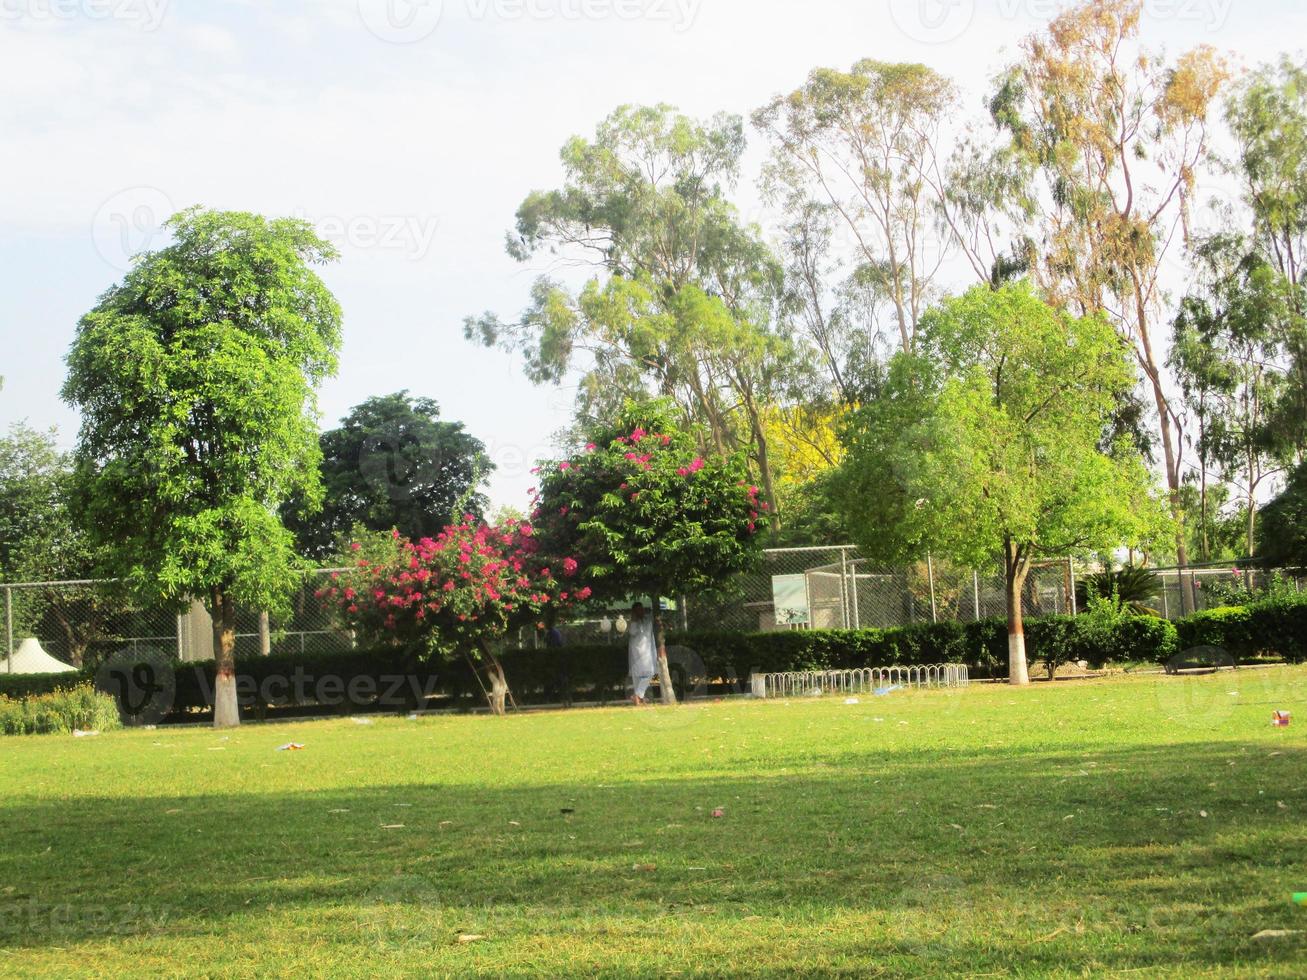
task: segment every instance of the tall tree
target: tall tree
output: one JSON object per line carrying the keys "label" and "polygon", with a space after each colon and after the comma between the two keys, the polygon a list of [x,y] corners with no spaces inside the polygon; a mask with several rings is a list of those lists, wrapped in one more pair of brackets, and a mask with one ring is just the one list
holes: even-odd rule
{"label": "tall tree", "polygon": [[720,453],[746,449],[773,505],[774,483],[762,413],[775,400],[792,353],[778,316],[784,288],[779,264],[754,227],[746,227],[724,195],[737,178],[744,141],[741,119],[723,114],[701,123],[662,106],[620,108],[601,123],[593,140],[575,137],[563,147],[564,185],[560,190],[531,193],[518,208],[516,230],[507,243],[510,256],[525,263],[545,253],[596,271],[577,294],[546,275],[535,282],[530,306],[516,322],[506,323],[491,313],[466,320],[468,338],[525,352],[527,376],[537,383],[557,382],[575,367],[581,369],[580,414],[605,421],[617,415],[626,397],[656,395],[674,400],[686,419],[703,428],[708,446]]}
{"label": "tall tree", "polygon": [[1287,367],[1284,388],[1273,425],[1278,442],[1291,448],[1299,462],[1307,456],[1307,283],[1304,279],[1307,260],[1307,68],[1284,57],[1278,64],[1264,66],[1245,78],[1228,101],[1226,115],[1238,146],[1234,169],[1252,218],[1251,250],[1275,276],[1261,275],[1261,289],[1277,291],[1281,300],[1277,315],[1267,323]]}
{"label": "tall tree", "polygon": [[1023,40],[1019,61],[1002,75],[990,105],[995,119],[1010,136],[1014,150],[1042,185],[1038,200],[1043,217],[1034,236],[1037,258],[1032,270],[1050,297],[1083,313],[1105,313],[1130,345],[1156,407],[1163,461],[1177,527],[1176,548],[1180,565],[1187,564],[1187,547],[1181,524],[1182,458],[1176,434],[1178,415],[1164,375],[1162,267],[1170,250],[1182,242],[1198,173],[1209,155],[1209,113],[1229,73],[1210,48],[1197,48],[1170,62],[1138,47],[1142,0],[1086,0],[1060,14],[1046,29]]}
{"label": "tall tree", "polygon": [[1197,252],[1200,274],[1196,289],[1184,298],[1175,322],[1170,363],[1182,385],[1199,426],[1197,439],[1204,523],[1206,519],[1207,473],[1212,461],[1220,467],[1224,479],[1241,486],[1247,522],[1245,555],[1253,556],[1260,489],[1266,481],[1280,471],[1285,448],[1275,426],[1286,373],[1279,361],[1278,324],[1294,316],[1281,287],[1282,279],[1239,235],[1219,234],[1202,243]]}
{"label": "tall tree", "polygon": [[911,352],[918,322],[930,300],[932,286],[944,260],[944,239],[938,231],[932,186],[925,176],[938,168],[937,147],[940,127],[957,94],[952,83],[925,65],[885,63],[868,59],[856,63],[849,72],[817,68],[799,90],[776,98],[753,115],[753,123],[767,135],[773,151],[766,178],[772,193],[789,199],[789,211],[800,213],[816,204],[827,207],[851,240],[853,259],[865,278],[874,278],[897,326],[899,347]]}
{"label": "tall tree", "polygon": [[867,554],[887,560],[921,559],[929,551],[978,568],[1001,556],[1005,573],[1011,683],[1028,684],[1021,594],[1035,559],[1111,549],[1144,540],[1158,526],[1151,482],[1141,458],[1127,438],[1104,454],[1099,443],[1121,392],[1134,381],[1127,353],[1111,326],[1100,316],[1075,317],[1046,303],[1021,281],[995,291],[982,285],[929,311],[922,321],[915,354],[900,353],[893,359],[886,395],[856,412],[845,433],[848,457],[841,471],[839,493],[850,522]]}
{"label": "tall tree", "polygon": [[645,594],[653,601],[663,703],[676,703],[668,667],[660,599],[672,595],[704,596],[722,589],[734,573],[747,569],[758,557],[756,532],[768,506],[758,499],[758,487],[748,485],[742,459],[700,455],[692,436],[676,424],[675,411],[665,402],[626,405],[613,424],[594,430],[584,451],[544,467],[533,517],[542,554],[579,561],[579,581],[592,588],[597,597],[614,601]]}
{"label": "tall tree", "polygon": [[83,412],[76,458],[78,510],[93,540],[105,549],[107,565],[139,595],[179,605],[191,597],[202,597],[213,619],[216,660],[215,727],[239,725],[234,656],[236,605],[278,609],[300,581],[293,536],[278,517],[279,507],[297,494],[310,503],[321,498],[315,386],[335,370],[341,328],[339,306],[312,267],[335,258],[336,251],[303,221],[191,209],[168,220],[171,244],[146,256],[81,319],[69,356],[64,398]]}
{"label": "tall tree", "polygon": [[441,420],[437,402],[403,392],[370,398],[350,411],[336,428],[324,432],[319,439],[321,453],[322,507],[308,514],[298,500],[282,508],[288,527],[295,531],[301,554],[318,561],[328,558],[357,526],[372,531],[397,530],[412,541],[434,536],[464,511],[480,516],[487,505],[480,488],[493,468],[482,442],[466,432],[462,423]]}

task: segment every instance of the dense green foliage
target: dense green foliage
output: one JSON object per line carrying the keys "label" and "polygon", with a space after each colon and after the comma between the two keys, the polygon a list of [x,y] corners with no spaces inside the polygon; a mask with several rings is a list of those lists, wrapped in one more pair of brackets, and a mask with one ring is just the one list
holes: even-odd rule
{"label": "dense green foliage", "polygon": [[0,735],[70,734],[76,730],[104,732],[121,727],[118,710],[112,698],[95,690],[91,685],[83,683],[73,687],[55,689],[47,693],[36,693],[16,699],[0,694]]}
{"label": "dense green foliage", "polygon": [[215,596],[261,608],[278,607],[298,581],[293,538],[277,517],[277,508],[296,493],[320,501],[315,403],[315,384],[335,371],[340,332],[340,309],[312,267],[335,258],[335,251],[302,221],[193,210],[176,215],[167,223],[174,243],[146,256],[82,318],[68,359],[69,373],[63,396],[83,414],[77,453],[77,508],[90,535],[106,549],[105,567],[141,593],[177,605],[196,595],[213,607]]}
{"label": "dense green foliage", "polygon": [[465,431],[462,423],[440,420],[437,402],[403,392],[374,397],[353,408],[338,425],[320,435],[322,506],[317,512],[305,508],[302,501],[292,501],[283,510],[287,525],[294,531],[301,554],[318,562],[329,558],[344,540],[359,528],[370,531],[397,531],[412,540],[436,536],[445,526],[468,512],[481,516],[487,503],[480,491],[492,468],[483,443]]}
{"label": "dense green foliage", "polygon": [[1293,567],[1307,567],[1307,464],[1303,464],[1292,473],[1281,493],[1263,508],[1258,526],[1258,554],[1261,559],[1272,564]]}
{"label": "dense green foliage", "polygon": [[579,565],[579,581],[592,588],[597,598],[615,600],[636,596],[658,597],[709,594],[726,586],[730,576],[753,565],[759,552],[758,530],[768,506],[758,499],[758,488],[749,485],[742,459],[701,454],[690,434],[678,426],[666,403],[628,402],[612,425],[595,428],[584,450],[543,468],[532,516],[542,554],[574,558]]}
{"label": "dense green foliage", "polygon": [[1280,657],[1292,663],[1307,662],[1307,596],[1286,593],[1244,606],[1216,609],[1199,612],[1177,622],[1182,648],[1216,647],[1238,661],[1261,657]]}

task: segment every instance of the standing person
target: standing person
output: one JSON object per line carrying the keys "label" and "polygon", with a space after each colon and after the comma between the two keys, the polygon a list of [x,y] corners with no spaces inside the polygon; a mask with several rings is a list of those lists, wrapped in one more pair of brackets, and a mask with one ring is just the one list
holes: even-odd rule
{"label": "standing person", "polygon": [[631,619],[628,626],[628,651],[629,669],[634,691],[632,699],[635,705],[645,704],[645,694],[657,671],[657,651],[653,620],[646,615],[645,608],[641,602],[635,602],[631,610]]}

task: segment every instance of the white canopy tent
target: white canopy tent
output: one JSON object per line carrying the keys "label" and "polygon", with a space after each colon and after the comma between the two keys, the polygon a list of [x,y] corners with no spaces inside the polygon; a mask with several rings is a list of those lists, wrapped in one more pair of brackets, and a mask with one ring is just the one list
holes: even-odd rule
{"label": "white canopy tent", "polygon": [[20,644],[11,657],[0,662],[0,673],[29,674],[47,674],[77,672],[75,668],[56,659],[45,652],[36,638],[27,638]]}

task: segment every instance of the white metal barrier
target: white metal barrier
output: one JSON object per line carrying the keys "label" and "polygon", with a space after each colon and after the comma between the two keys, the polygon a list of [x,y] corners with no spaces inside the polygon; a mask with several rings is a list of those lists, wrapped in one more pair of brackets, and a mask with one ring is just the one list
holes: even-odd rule
{"label": "white metal barrier", "polygon": [[964,664],[937,664],[920,666],[900,666],[819,671],[769,673],[754,673],[750,681],[754,697],[765,698],[870,693],[887,687],[928,688],[940,687],[945,688],[963,687],[969,684],[969,670]]}

